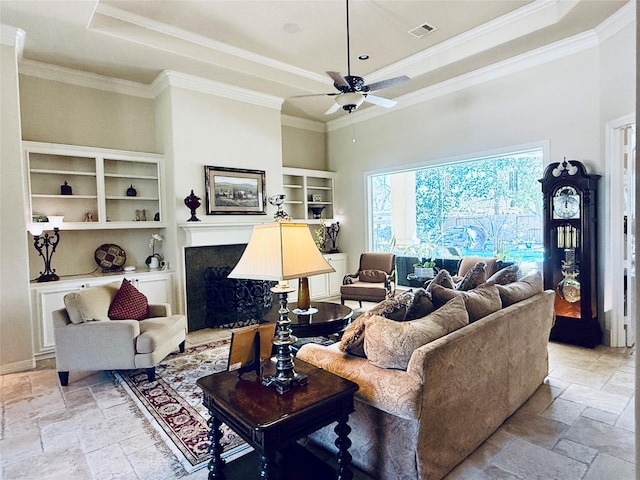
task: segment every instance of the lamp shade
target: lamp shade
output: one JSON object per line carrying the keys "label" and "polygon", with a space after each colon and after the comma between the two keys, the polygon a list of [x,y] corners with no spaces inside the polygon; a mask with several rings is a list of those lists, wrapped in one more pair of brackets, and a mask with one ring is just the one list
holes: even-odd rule
{"label": "lamp shade", "polygon": [[239,262],[227,277],[231,278],[280,281],[332,272],[336,270],[329,264],[318,249],[306,224],[292,223],[275,223],[255,226],[248,244]]}

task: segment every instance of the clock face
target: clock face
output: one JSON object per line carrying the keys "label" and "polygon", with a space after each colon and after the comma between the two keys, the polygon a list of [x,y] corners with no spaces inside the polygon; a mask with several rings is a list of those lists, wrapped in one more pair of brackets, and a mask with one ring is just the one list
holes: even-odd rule
{"label": "clock face", "polygon": [[574,187],[570,186],[561,186],[556,191],[553,198],[553,219],[575,219],[580,218],[580,198],[578,193]]}

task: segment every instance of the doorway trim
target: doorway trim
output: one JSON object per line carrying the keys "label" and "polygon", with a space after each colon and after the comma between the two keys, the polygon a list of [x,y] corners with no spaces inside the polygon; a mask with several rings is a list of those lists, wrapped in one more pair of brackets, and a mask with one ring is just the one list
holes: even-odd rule
{"label": "doorway trim", "polygon": [[625,330],[624,299],[624,279],[625,253],[626,247],[624,235],[624,216],[617,212],[624,212],[624,168],[621,161],[622,155],[622,142],[623,128],[636,122],[635,112],[607,122],[605,126],[605,185],[603,211],[608,212],[608,221],[601,230],[603,250],[605,263],[602,268],[604,279],[602,283],[604,288],[602,302],[605,321],[604,330],[605,334],[604,343],[612,347],[625,347],[626,339]]}

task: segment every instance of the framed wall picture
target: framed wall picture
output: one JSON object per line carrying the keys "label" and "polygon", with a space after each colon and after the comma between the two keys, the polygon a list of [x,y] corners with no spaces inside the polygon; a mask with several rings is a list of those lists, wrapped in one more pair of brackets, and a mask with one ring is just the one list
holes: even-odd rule
{"label": "framed wall picture", "polygon": [[266,214],[265,171],[222,167],[204,166],[206,194],[206,215],[231,214]]}

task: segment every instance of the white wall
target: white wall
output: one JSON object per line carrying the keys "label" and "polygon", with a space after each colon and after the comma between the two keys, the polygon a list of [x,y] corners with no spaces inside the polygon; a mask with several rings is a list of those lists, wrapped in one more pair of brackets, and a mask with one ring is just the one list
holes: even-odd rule
{"label": "white wall", "polygon": [[[340,246],[349,254],[350,270],[355,270],[360,253],[367,250],[366,231],[365,172],[437,163],[443,159],[465,157],[534,142],[548,142],[550,155],[547,162],[559,162],[565,157],[582,161],[590,172],[603,174],[604,158],[603,103],[607,103],[606,116],[618,116],[629,112],[634,100],[631,85],[635,84],[635,67],[628,64],[633,51],[629,26],[609,40],[618,51],[615,61],[602,62],[602,56],[610,54],[609,47],[595,47],[484,83],[438,97],[418,105],[397,109],[391,113],[330,131],[328,135],[329,168],[338,173],[336,183],[338,210],[343,212]],[[601,227],[608,220],[607,202],[600,209]],[[607,80],[606,94],[600,87]]]}
{"label": "white wall", "polygon": [[[196,214],[203,223],[257,223],[270,222],[275,208],[266,203],[266,215],[206,215],[204,165],[265,171],[265,191],[268,196],[282,191],[282,145],[279,107],[275,108],[239,101],[216,95],[214,84],[208,92],[196,91],[174,86],[167,87],[156,98],[156,117],[158,124],[159,141],[165,150],[168,205],[169,209],[167,220],[171,226],[186,222],[191,213],[184,203],[184,199],[192,191],[203,200]],[[167,231],[167,246],[176,266],[176,292],[184,292],[184,262],[183,249],[186,243],[186,234],[180,227]],[[184,311],[184,295],[178,295],[175,299],[177,311]]]}
{"label": "white wall", "polygon": [[2,106],[0,110],[0,191],[2,195],[0,199],[0,267],[2,274],[0,278],[0,375],[34,367],[31,331],[29,284],[27,253],[27,240],[24,198],[22,193],[23,179],[20,127],[20,112],[17,61],[17,50],[15,42],[20,33],[2,24],[2,43],[0,43],[0,95]]}

